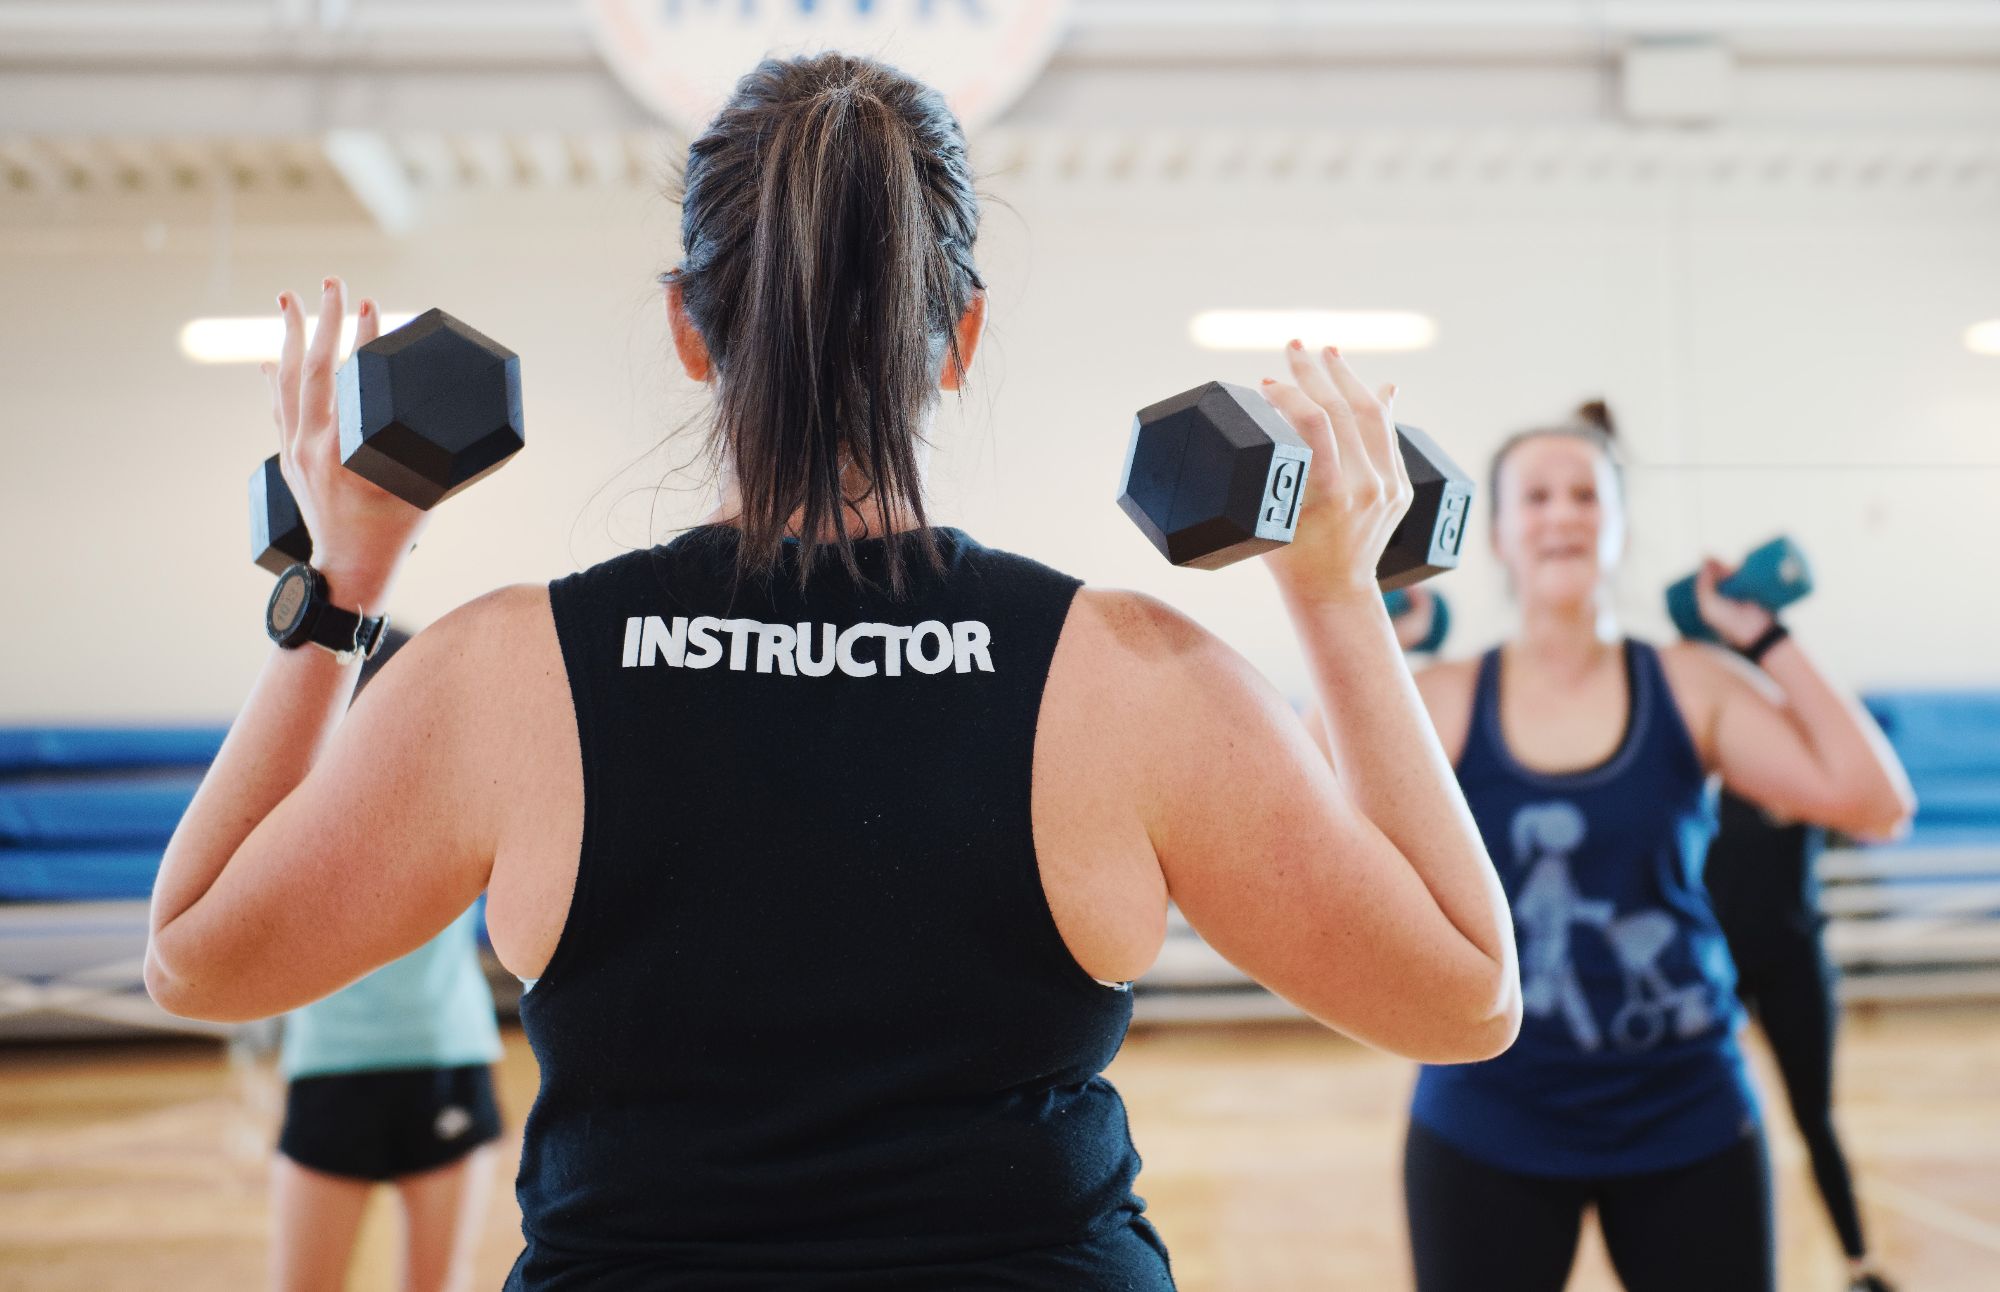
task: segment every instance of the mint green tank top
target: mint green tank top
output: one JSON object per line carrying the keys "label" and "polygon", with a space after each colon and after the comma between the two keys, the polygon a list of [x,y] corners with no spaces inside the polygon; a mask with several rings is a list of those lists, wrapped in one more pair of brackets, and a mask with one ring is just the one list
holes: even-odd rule
{"label": "mint green tank top", "polygon": [[491,995],[479,963],[475,933],[481,909],[476,903],[430,942],[332,994],[286,1015],[280,1066],[285,1079],[383,1069],[461,1066],[495,1062],[502,1053]]}

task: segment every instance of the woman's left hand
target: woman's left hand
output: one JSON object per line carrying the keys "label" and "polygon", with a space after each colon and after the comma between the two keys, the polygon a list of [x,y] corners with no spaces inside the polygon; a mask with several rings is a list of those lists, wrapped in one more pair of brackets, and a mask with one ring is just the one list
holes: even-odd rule
{"label": "woman's left hand", "polygon": [[1775,614],[1757,603],[1725,597],[1718,590],[1718,585],[1735,571],[1714,557],[1705,558],[1696,580],[1697,605],[1702,618],[1726,644],[1740,651],[1757,641],[1775,622]]}
{"label": "woman's left hand", "polygon": [[[379,613],[390,583],[427,521],[427,513],[342,466],[335,378],[346,297],[344,282],[331,276],[323,281],[317,322],[308,344],[303,307],[295,293],[282,293],[278,300],[286,329],[279,363],[261,368],[269,380],[281,446],[279,455],[282,474],[296,499],[313,544],[312,565],[324,575],[338,605]],[[365,298],[358,309],[356,348],[375,340],[380,330],[379,307]]]}

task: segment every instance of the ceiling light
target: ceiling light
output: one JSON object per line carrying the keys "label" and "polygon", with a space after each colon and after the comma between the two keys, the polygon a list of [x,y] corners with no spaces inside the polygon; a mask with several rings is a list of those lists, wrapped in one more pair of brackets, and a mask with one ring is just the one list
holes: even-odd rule
{"label": "ceiling light", "polygon": [[2000,356],[2000,317],[1971,325],[1963,335],[1966,348],[1976,354]]}
{"label": "ceiling light", "polygon": [[1435,321],[1426,315],[1408,311],[1243,310],[1210,310],[1194,315],[1189,324],[1190,338],[1201,348],[1213,350],[1279,350],[1295,337],[1312,347],[1334,345],[1348,352],[1406,351],[1428,348],[1438,333]]}
{"label": "ceiling light", "polygon": [[[254,317],[219,317],[194,319],[181,328],[180,344],[183,354],[194,362],[210,364],[275,362],[279,359],[284,335],[283,319],[271,316]],[[344,323],[340,349],[343,354],[351,348],[357,325],[356,317],[349,314]],[[410,321],[416,315],[407,313],[391,314],[382,315],[382,331],[390,331]]]}

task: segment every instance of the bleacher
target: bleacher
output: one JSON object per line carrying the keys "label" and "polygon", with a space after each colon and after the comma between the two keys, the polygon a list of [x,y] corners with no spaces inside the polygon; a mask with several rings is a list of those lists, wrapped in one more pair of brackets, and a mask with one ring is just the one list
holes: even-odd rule
{"label": "bleacher", "polygon": [[[0,728],[0,1040],[154,1031],[214,1033],[224,1029],[172,1018],[151,1003],[141,982],[148,900],[162,850],[223,738],[222,727]],[[1849,999],[1876,1001],[2000,996],[2000,692],[1907,691],[1872,695],[1866,702],[1908,768],[1921,804],[1912,834],[1891,845],[1832,847],[1820,865],[1830,952],[1843,969]],[[1137,986],[1138,1016],[1155,1021],[1278,1017],[1292,1012],[1213,953],[1175,912],[1158,966]],[[487,953],[488,971],[503,1011],[518,997],[518,986]]]}

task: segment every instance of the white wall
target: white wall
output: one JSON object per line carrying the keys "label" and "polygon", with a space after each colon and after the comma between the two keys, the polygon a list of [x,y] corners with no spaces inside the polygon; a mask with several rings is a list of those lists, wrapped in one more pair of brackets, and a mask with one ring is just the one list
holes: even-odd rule
{"label": "white wall", "polygon": [[[1990,518],[2000,509],[2000,359],[1972,356],[1959,341],[1967,323],[2000,315],[2000,187],[1989,173],[1868,185],[1735,176],[1706,148],[1633,170],[1636,141],[1596,141],[1612,172],[1573,174],[1574,158],[1496,178],[1471,159],[1272,180],[1205,163],[1179,182],[1043,164],[995,179],[982,256],[993,286],[993,329],[967,416],[946,415],[935,479],[946,519],[1096,581],[1142,587],[1190,609],[1296,694],[1304,680],[1267,581],[1253,566],[1206,574],[1168,569],[1112,504],[1133,408],[1211,376],[1255,383],[1275,359],[1197,353],[1184,326],[1200,307],[1313,305],[1419,308],[1439,320],[1431,351],[1361,360],[1366,375],[1403,384],[1402,419],[1428,428],[1478,474],[1498,436],[1606,393],[1630,434],[1635,542],[1622,583],[1635,631],[1664,632],[1657,589],[1707,549],[1729,555],[1782,529],[1816,556],[1822,591],[1793,620],[1838,673],[1859,684],[2000,684]],[[130,222],[10,225],[0,236],[0,603],[12,611],[0,679],[0,720],[225,718],[241,699],[265,648],[257,617],[270,578],[248,562],[243,481],[274,439],[255,367],[197,367],[179,357],[174,336],[189,316],[266,311],[275,293],[338,271],[393,309],[444,305],[523,354],[529,450],[438,513],[397,597],[400,614],[420,622],[499,582],[548,579],[643,541],[666,455],[642,457],[666,428],[699,408],[668,357],[650,275],[673,259],[674,211],[644,192],[605,191],[441,199],[415,234],[393,242],[341,215],[337,224],[170,222],[156,251]],[[1487,554],[1475,543],[1464,568],[1440,584],[1461,611],[1456,649],[1471,650],[1504,630],[1506,602]],[[706,500],[689,490],[658,495],[653,535],[697,517]],[[1358,156],[1395,156],[1408,140],[1361,140]]]}

